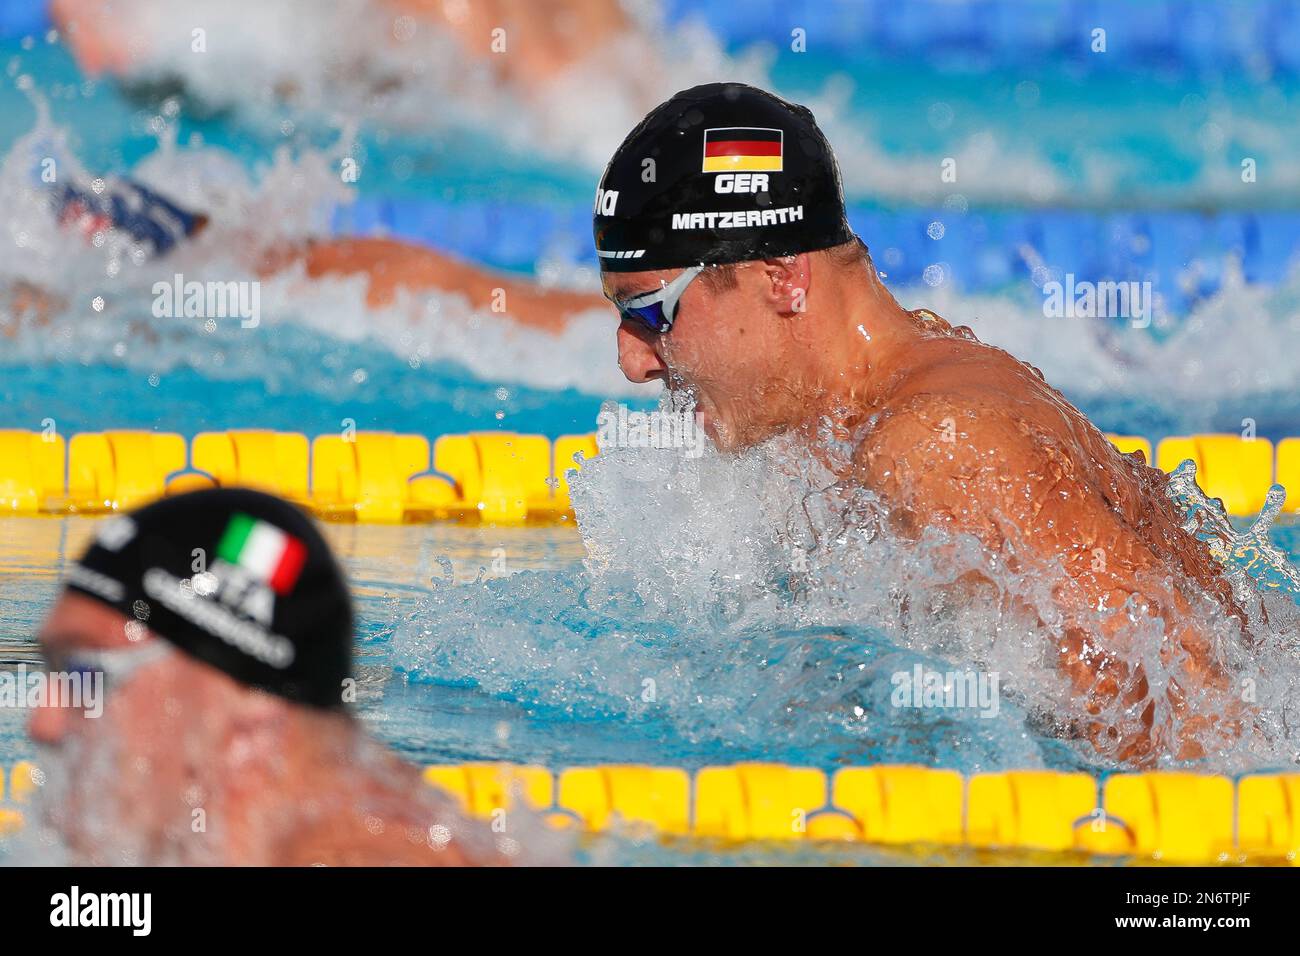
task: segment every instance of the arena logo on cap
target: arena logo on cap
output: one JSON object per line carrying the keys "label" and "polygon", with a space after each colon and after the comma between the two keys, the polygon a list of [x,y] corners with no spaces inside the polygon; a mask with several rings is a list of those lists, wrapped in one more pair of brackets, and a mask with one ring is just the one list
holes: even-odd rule
{"label": "arena logo on cap", "polygon": [[781,172],[783,168],[783,130],[767,128],[711,128],[704,131],[704,148],[702,172]]}
{"label": "arena logo on cap", "polygon": [[242,513],[236,513],[231,517],[218,546],[218,557],[245,570],[267,584],[279,595],[287,594],[296,583],[306,559],[306,549],[302,542],[273,525]]}

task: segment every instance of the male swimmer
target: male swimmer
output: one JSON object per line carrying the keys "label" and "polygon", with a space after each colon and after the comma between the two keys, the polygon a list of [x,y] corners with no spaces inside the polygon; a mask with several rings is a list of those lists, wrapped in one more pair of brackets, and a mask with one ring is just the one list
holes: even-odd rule
{"label": "male swimmer", "polygon": [[29,727],[47,781],[41,801],[43,833],[62,840],[76,863],[90,864],[343,865],[467,865],[505,861],[485,829],[469,823],[413,769],[369,739],[344,705],[354,686],[352,609],[344,576],[312,521],[300,510],[270,495],[242,489],[215,489],[168,498],[100,525],[94,542],[67,575],[66,588],[43,625],[39,640],[50,672],[103,676],[102,715],[72,709],[66,700],[34,711]]}
{"label": "male swimmer", "polygon": [[[929,526],[974,536],[1002,562],[1052,575],[1058,642],[1045,649],[1096,718],[1084,731],[1100,751],[1126,762],[1147,763],[1164,754],[1190,760],[1234,740],[1246,715],[1233,705],[1210,631],[1193,613],[1191,593],[1208,592],[1235,629],[1246,620],[1210,553],[1181,527],[1162,473],[1119,451],[1034,368],[930,313],[905,311],[882,284],[866,249],[846,220],[838,168],[830,146],[807,109],[743,84],[706,84],[678,94],[652,111],[625,139],[605,170],[595,202],[594,233],[606,296],[619,308],[618,362],[631,382],[663,381],[671,390],[693,395],[706,431],[722,451],[739,451],[779,434],[803,435],[815,449],[817,429],[827,423],[856,449],[841,478],[878,494],[897,533],[916,539]],[[1163,622],[1162,656],[1182,656],[1184,677],[1156,683],[1131,658],[1132,614]],[[1192,691],[1216,692],[1226,701],[1216,714],[1198,712],[1188,703]]]}
{"label": "male swimmer", "polygon": [[[265,277],[300,264],[308,278],[364,274],[367,279],[366,301],[370,307],[388,306],[404,291],[411,293],[438,290],[464,295],[473,309],[549,334],[560,335],[575,316],[600,308],[604,301],[594,293],[546,288],[527,280],[505,276],[450,255],[404,241],[377,237],[343,237],[305,240],[261,251],[253,267]],[[52,192],[52,209],[62,228],[90,243],[98,233],[114,230],[137,245],[149,259],[164,257],[183,243],[197,238],[209,225],[209,216],[184,208],[127,177],[105,177],[99,190],[63,184]],[[23,323],[44,325],[65,303],[49,291],[23,283],[0,294],[0,310],[13,318],[0,329],[12,337]]]}
{"label": "male swimmer", "polygon": [[[638,24],[620,0],[485,0],[372,0],[339,11],[357,20],[349,23],[355,36],[338,35],[334,52],[341,64],[325,63],[358,87],[382,97],[399,78],[384,60],[421,30],[449,38],[463,60],[464,72],[489,70],[494,85],[545,110],[545,93],[575,67],[591,63],[593,75],[604,76],[600,92],[648,106],[662,71],[646,68],[645,58],[654,55]],[[129,81],[140,71],[149,74],[152,63],[168,61],[166,45],[175,41],[175,34],[159,33],[157,22],[171,4],[166,0],[51,0],[50,13],[82,70],[91,77],[108,73]],[[375,63],[356,62],[347,42],[356,36],[376,38]],[[277,75],[272,87],[275,94],[291,100],[299,90],[299,80],[289,71]],[[619,70],[621,57],[636,51],[642,57],[636,70]],[[442,96],[457,96],[462,90],[445,88],[437,91]],[[178,78],[168,75],[169,90]]]}

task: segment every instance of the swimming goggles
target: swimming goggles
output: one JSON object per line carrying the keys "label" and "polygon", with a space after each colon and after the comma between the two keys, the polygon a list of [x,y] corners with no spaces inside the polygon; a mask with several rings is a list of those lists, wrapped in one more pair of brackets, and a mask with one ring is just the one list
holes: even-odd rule
{"label": "swimming goggles", "polygon": [[676,278],[669,282],[663,282],[661,289],[635,296],[626,300],[612,300],[622,320],[634,322],[655,333],[665,333],[670,330],[674,322],[679,300],[690,283],[707,267],[703,263],[686,269]]}
{"label": "swimming goggles", "polygon": [[46,673],[76,675],[83,680],[92,680],[95,674],[103,675],[104,689],[122,686],[139,670],[170,655],[174,649],[172,645],[160,639],[155,638],[134,646],[106,649],[77,648],[73,650],[46,653]]}

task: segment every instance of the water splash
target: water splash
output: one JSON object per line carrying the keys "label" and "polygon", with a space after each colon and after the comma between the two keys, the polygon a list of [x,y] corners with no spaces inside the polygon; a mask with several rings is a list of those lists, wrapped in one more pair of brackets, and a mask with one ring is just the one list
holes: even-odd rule
{"label": "water splash", "polygon": [[[498,58],[472,55],[440,21],[441,9],[429,17],[402,15],[402,7],[363,0],[340,0],[325,7],[310,0],[284,0],[274,6],[226,0],[194,0],[183,9],[159,0],[121,0],[110,21],[96,25],[132,49],[122,66],[127,85],[145,95],[181,91],[191,111],[225,118],[270,131],[278,130],[288,114],[297,128],[329,127],[354,118],[390,133],[419,133],[425,141],[411,147],[437,153],[436,140],[455,132],[483,133],[525,155],[579,163],[589,171],[599,171],[622,137],[656,104],[680,89],[723,76],[764,84],[769,56],[760,52],[730,56],[702,24],[667,25],[652,3],[628,6],[635,31],[581,44],[581,56],[555,62],[553,71],[511,79]],[[174,37],[189,38],[196,24],[202,24],[211,40],[202,57]],[[655,64],[653,69],[625,70],[631,62]],[[466,15],[453,3],[445,14],[449,19]],[[218,42],[215,37],[238,35],[239,43]]]}
{"label": "water splash", "polygon": [[[122,365],[156,376],[184,367],[216,380],[261,379],[274,391],[290,380],[324,395],[337,394],[353,365],[332,369],[315,353],[371,344],[398,358],[410,369],[455,367],[471,380],[518,383],[540,389],[576,389],[592,395],[644,396],[646,388],[628,383],[610,360],[613,331],[606,310],[594,309],[574,316],[559,335],[522,326],[501,315],[474,307],[459,289],[401,290],[387,306],[368,305],[366,275],[309,277],[300,264],[266,276],[258,266],[264,254],[307,237],[328,236],[331,211],[354,195],[335,175],[335,150],[277,150],[269,163],[251,173],[224,151],[200,145],[177,146],[170,126],[160,132],[160,147],[131,172],[132,177],[188,208],[207,212],[212,221],[206,230],[165,257],[154,259],[128,237],[107,229],[88,242],[60,228],[41,174],[48,159],[60,179],[88,187],[94,178],[68,147],[68,132],[52,123],[41,99],[33,93],[39,116],[37,126],[12,147],[0,168],[0,225],[13,239],[14,252],[0,264],[0,329],[8,336],[3,363],[28,366],[50,362]],[[158,318],[153,313],[155,282],[171,283],[177,273],[189,281],[258,282],[263,326],[255,330],[242,328],[238,319]],[[295,332],[288,355],[274,349],[276,330]],[[34,298],[24,306],[12,290],[28,290]],[[343,364],[349,358],[341,353],[328,361]],[[312,343],[303,355],[299,341]]]}
{"label": "water splash", "polygon": [[[521,157],[546,156],[597,175],[620,139],[649,109],[682,88],[723,78],[753,83],[812,106],[835,145],[850,195],[931,203],[954,200],[1021,205],[1051,205],[1264,207],[1277,197],[1288,203],[1300,184],[1300,171],[1286,161],[1295,149],[1294,124],[1284,121],[1292,85],[1285,79],[1207,90],[1201,81],[1107,90],[1081,81],[1066,67],[1014,86],[998,73],[981,76],[874,57],[867,51],[846,61],[812,53],[794,58],[816,66],[795,66],[764,43],[736,51],[689,16],[673,23],[656,2],[626,3],[630,32],[585,44],[579,56],[520,79],[467,52],[435,18],[401,17],[400,6],[341,0],[324,8],[307,0],[283,0],[273,8],[250,1],[192,0],[182,9],[161,0],[119,0],[111,17],[93,25],[113,54],[129,50],[123,78],[128,88],[153,98],[181,91],[189,110],[278,134],[287,118],[299,130],[360,118],[386,134],[411,135],[410,150],[437,156],[447,135],[461,131],[505,144]],[[1269,176],[1244,195],[1238,162],[1243,142]],[[960,195],[933,174],[946,158],[962,169]],[[186,41],[197,23],[213,38],[203,55],[194,55]],[[217,42],[235,33],[240,43]]]}
{"label": "water splash", "polygon": [[[1239,604],[1258,608],[1256,616],[1264,613],[1266,603],[1289,622],[1291,641],[1300,641],[1300,615],[1294,605],[1300,604],[1300,572],[1269,539],[1269,532],[1279,517],[1286,498],[1286,489],[1277,483],[1271,486],[1260,514],[1244,531],[1237,531],[1232,525],[1220,499],[1209,499],[1196,482],[1196,463],[1189,459],[1183,461],[1170,475],[1167,493],[1186,517],[1182,527],[1206,545],[1211,554],[1223,568]],[[1292,603],[1272,601],[1273,596],[1288,598]]]}
{"label": "water splash", "polygon": [[906,308],[925,308],[972,328],[982,341],[1001,347],[1042,370],[1046,378],[1103,429],[1152,437],[1212,430],[1239,431],[1245,414],[1256,421],[1260,433],[1286,434],[1300,418],[1300,366],[1278,344],[1300,331],[1300,269],[1276,285],[1246,282],[1238,263],[1225,255],[1220,291],[1197,301],[1186,316],[1158,315],[1147,330],[1098,318],[1045,319],[1041,293],[1028,282],[998,291],[966,292],[946,284],[936,288],[921,285],[894,290]]}
{"label": "water splash", "polygon": [[[49,316],[55,328],[12,320],[13,303],[0,295],[0,319],[14,336],[4,360],[23,363],[67,359],[85,363],[143,362],[142,350],[133,348],[135,330],[158,339],[147,375],[183,365],[214,377],[277,378],[277,362],[263,363],[264,350],[239,348],[239,336],[227,343],[199,323],[158,322],[149,315],[152,282],[180,271],[197,279],[252,280],[260,251],[304,237],[327,235],[332,207],[353,197],[334,170],[345,136],[327,149],[278,150],[267,165],[251,173],[224,150],[174,140],[175,125],[165,121],[158,130],[160,148],[131,170],[132,177],[187,206],[212,212],[212,227],[173,256],[151,264],[135,248],[110,236],[100,246],[69,242],[58,228],[38,178],[43,158],[54,158],[61,174],[83,183],[93,178],[68,146],[69,132],[52,123],[39,93],[28,91],[39,113],[36,127],[13,146],[0,169],[0,228],[12,241],[11,252],[0,265],[0,286],[21,283],[58,292]],[[1157,436],[1195,429],[1239,427],[1243,405],[1263,433],[1280,433],[1300,418],[1300,367],[1273,344],[1300,329],[1300,271],[1276,287],[1249,283],[1229,260],[1220,292],[1199,301],[1182,321],[1160,315],[1148,330],[1091,319],[1044,319],[1040,293],[1028,283],[991,293],[966,293],[948,286],[897,289],[907,307],[926,307],[974,328],[981,338],[1035,364],[1082,409],[1106,429]],[[298,329],[338,344],[372,341],[414,369],[452,362],[476,379],[603,395],[646,396],[646,388],[625,382],[612,359],[612,327],[604,309],[575,317],[561,337],[523,328],[476,310],[455,290],[407,295],[382,308],[367,305],[363,277],[311,279],[291,269],[262,282],[268,324]],[[563,277],[552,263],[539,263],[541,280],[594,289],[591,270]],[[107,300],[104,313],[91,313],[87,306],[98,295]],[[290,356],[285,363],[312,365],[312,356]],[[1208,377],[1218,384],[1211,393],[1203,387]],[[334,386],[322,375],[321,394]]]}
{"label": "water splash", "polygon": [[[574,505],[589,554],[581,571],[484,579],[465,586],[441,585],[394,635],[393,662],[412,680],[466,684],[520,702],[549,719],[618,720],[659,729],[668,759],[747,755],[817,763],[886,759],[943,764],[973,771],[1035,765],[1117,767],[1114,753],[1094,751],[1075,730],[1101,718],[1122,725],[1137,719],[1140,706],[1112,703],[1098,716],[1058,671],[1055,650],[1065,633],[1054,590],[1065,571],[1025,560],[1031,549],[1011,540],[1000,558],[972,538],[928,529],[917,542],[892,536],[880,501],[780,439],[733,459],[709,451],[696,461],[663,449],[606,449],[572,481]],[[1231,679],[1227,688],[1188,691],[1189,713],[1219,713],[1247,686],[1260,714],[1235,743],[1218,747],[1198,766],[1219,771],[1290,763],[1298,750],[1290,714],[1300,700],[1300,662],[1293,652],[1295,605],[1275,588],[1261,593],[1247,573],[1232,580],[1257,598],[1247,603],[1252,641],[1214,596],[1170,579],[1152,583],[1185,594],[1193,619]],[[1095,631],[1118,627],[1117,643],[1147,677],[1158,726],[1168,724],[1160,762],[1170,764],[1184,718],[1165,698],[1173,683],[1192,688],[1181,630],[1132,599],[1122,609],[1096,613]],[[919,664],[932,670],[1000,674],[1002,709],[992,720],[952,709],[911,710],[890,701],[896,675]],[[1237,550],[1267,555],[1272,574],[1295,575],[1279,551],[1264,551],[1263,527],[1237,536],[1225,522],[1216,529]],[[1187,495],[1185,472],[1170,494]],[[973,593],[968,581],[975,572],[984,582]]]}

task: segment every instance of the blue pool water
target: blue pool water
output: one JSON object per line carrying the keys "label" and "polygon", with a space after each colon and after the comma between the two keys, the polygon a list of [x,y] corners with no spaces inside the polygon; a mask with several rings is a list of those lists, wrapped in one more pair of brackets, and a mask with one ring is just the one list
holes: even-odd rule
{"label": "blue pool water", "polygon": [[[915,719],[899,721],[888,714],[888,673],[939,659],[900,651],[872,626],[769,629],[711,609],[713,633],[663,620],[655,626],[641,596],[628,586],[600,595],[606,584],[584,567],[582,538],[574,528],[481,529],[474,526],[325,526],[354,584],[359,621],[360,713],[375,733],[410,759],[421,763],[503,760],[552,766],[631,762],[693,767],[758,758],[827,768],[876,762],[917,762],[971,772],[1029,767],[1102,768],[1087,752],[1048,738],[1025,737],[1024,713],[1008,703],[995,720],[915,710]],[[86,543],[97,518],[0,519],[0,659],[9,664],[33,659],[34,633],[54,596],[61,567]],[[0,709],[0,752],[10,759],[33,756],[21,710]],[[1300,561],[1300,525],[1290,521],[1274,531],[1273,541],[1295,561]],[[880,668],[882,685],[855,679],[864,666]],[[655,680],[655,702],[644,701],[647,678]],[[865,718],[852,712],[859,705],[872,709]]]}
{"label": "blue pool water", "polygon": [[[1185,4],[1155,5],[1189,26],[1171,42],[1166,20],[1106,4],[1045,3],[1041,30],[1008,14],[1001,2],[978,5],[980,16],[915,15],[912,3],[806,4],[707,5],[702,16],[670,2],[657,55],[674,64],[659,93],[726,75],[762,83],[813,106],[840,156],[852,219],[903,304],[928,307],[1036,365],[1104,430],[1148,436],[1252,428],[1264,438],[1300,435],[1300,365],[1286,346],[1300,331],[1300,173],[1300,84],[1286,22],[1235,7],[1215,20]],[[993,620],[960,621],[903,646],[882,614],[853,612],[923,566],[892,550],[867,563],[818,568],[828,597],[799,601],[773,582],[769,515],[743,494],[753,474],[711,459],[701,466],[730,499],[701,479],[675,502],[651,493],[661,465],[624,456],[579,491],[579,530],[328,526],[357,588],[363,675],[360,711],[379,737],[416,762],[504,759],[552,766],[607,761],[692,765],[757,758],[812,765],[908,760],[971,771],[1030,766],[1098,768],[1095,757],[1043,730],[1031,670],[995,720],[885,708],[889,675],[917,663],[969,665],[983,659],[965,637]],[[6,240],[45,228],[19,198],[46,154],[93,172],[130,173],[187,202],[212,201],[230,235],[393,234],[560,287],[596,289],[588,230],[592,190],[604,159],[640,113],[564,108],[495,98],[470,85],[438,100],[416,81],[362,110],[290,50],[259,68],[318,96],[250,102],[233,74],[228,92],[201,70],[138,78],[131,88],[85,76],[37,17],[0,19],[0,235]],[[493,428],[557,435],[591,430],[604,400],[651,408],[655,390],[628,386],[615,369],[612,315],[589,314],[561,339],[512,329],[438,294],[377,310],[356,281],[268,279],[260,329],[152,317],[148,278],[128,268],[109,280],[94,250],[26,248],[0,260],[0,279],[55,287],[64,300],[49,325],[0,338],[0,427],[39,428],[51,418],[62,433],[133,426],[183,432],[253,426],[329,434],[345,426],[436,434]],[[62,567],[91,529],[87,518],[0,519],[0,654],[26,660]],[[1161,299],[1151,325],[1043,318],[1043,283],[1064,273],[1152,282]],[[228,249],[181,252],[177,267],[193,277],[252,278],[235,238]],[[1208,769],[1278,766],[1296,749],[1289,739]],[[1089,59],[1077,39],[1099,17],[1112,26],[1113,57]],[[27,756],[20,711],[0,712],[0,754]],[[1300,527],[1279,526],[1273,540],[1300,560]],[[361,162],[358,182],[341,184],[335,169],[344,154]],[[808,53],[788,51],[791,25],[808,29]],[[945,158],[956,158],[957,182],[939,178]],[[1242,182],[1241,159],[1255,161],[1258,179]]]}
{"label": "blue pool water", "polygon": [[[938,69],[887,55],[819,49],[800,55],[768,49],[756,67],[741,40],[716,38],[730,66],[814,103],[840,153],[853,220],[904,303],[934,308],[1032,361],[1105,429],[1155,436],[1189,430],[1240,430],[1245,417],[1270,438],[1288,433],[1300,419],[1296,363],[1268,344],[1296,333],[1300,310],[1292,269],[1300,234],[1292,156],[1300,141],[1296,75],[1282,70],[1263,81],[1229,70],[1208,78],[1190,66],[1084,70],[1067,57]],[[61,336],[25,336],[4,352],[4,424],[29,426],[50,415],[76,429],[147,423],[184,431],[257,417],[268,426],[294,421],[333,431],[341,420],[434,432],[500,424],[554,434],[581,429],[609,394],[638,399],[613,370],[611,330],[595,321],[565,343],[559,360],[535,339],[479,348],[473,364],[426,315],[403,342],[395,318],[371,315],[355,295],[309,303],[287,290],[273,326],[252,337],[202,331],[141,316],[149,296],[110,296],[106,315],[92,317],[84,306],[104,285],[64,269],[70,321]],[[318,188],[316,164],[339,154],[337,126],[310,109],[196,105],[127,97],[111,80],[85,80],[61,44],[0,39],[8,82],[0,85],[0,141],[18,141],[38,120],[24,78],[48,105],[54,128],[67,134],[66,152],[87,169],[153,175],[156,185],[206,195],[215,187],[253,197],[278,147],[309,181],[283,203],[316,209],[321,229],[406,236],[501,268],[593,289],[588,228],[589,197],[603,147],[617,142],[625,117],[584,116],[576,132],[587,139],[576,157],[560,143],[534,150],[503,142],[494,122],[429,117],[423,131],[399,110],[362,121],[346,150],[364,159],[362,178],[337,194]],[[1160,300],[1151,330],[1042,319],[1042,281],[1068,271],[1079,277],[1150,280]],[[141,350],[125,335],[134,320],[152,325],[165,344]],[[74,373],[94,385],[95,402],[68,401],[65,377]],[[241,266],[211,260],[184,265],[234,278]],[[1241,154],[1258,162],[1259,180],[1246,186],[1236,173]],[[939,183],[938,164],[949,155],[958,160],[958,183]],[[175,153],[159,154],[158,134],[182,144]],[[8,261],[4,270],[31,279],[28,266]]]}

